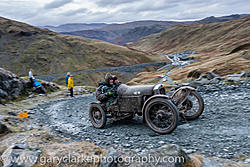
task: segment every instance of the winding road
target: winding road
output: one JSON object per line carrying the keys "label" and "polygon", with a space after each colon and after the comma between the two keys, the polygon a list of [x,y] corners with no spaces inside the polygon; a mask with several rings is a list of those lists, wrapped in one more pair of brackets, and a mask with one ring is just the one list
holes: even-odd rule
{"label": "winding road", "polygon": [[166,135],[160,135],[154,132],[143,122],[141,117],[136,117],[132,120],[118,120],[108,119],[107,126],[102,130],[94,128],[89,121],[88,110],[91,102],[96,101],[95,96],[91,94],[89,95],[83,95],[72,98],[59,99],[38,105],[32,108],[34,112],[31,117],[38,124],[51,128],[52,132],[65,137],[71,138],[73,141],[86,140],[105,147],[111,146],[116,148],[129,149],[135,149],[136,152],[142,152],[148,149],[153,149],[165,144],[177,144],[185,148],[188,153],[197,152],[209,156],[213,156],[233,159],[242,154],[250,155],[250,105],[250,79],[238,85],[223,86],[217,85],[203,87],[199,87],[198,91],[204,99],[205,105],[204,113],[196,120],[188,122],[180,120],[178,126],[173,133]]}

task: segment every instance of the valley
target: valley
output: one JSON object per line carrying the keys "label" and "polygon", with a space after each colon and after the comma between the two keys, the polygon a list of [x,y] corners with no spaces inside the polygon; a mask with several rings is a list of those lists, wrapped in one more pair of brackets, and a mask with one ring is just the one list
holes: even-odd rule
{"label": "valley", "polygon": [[[98,23],[73,23],[56,26],[42,26],[36,27],[20,22],[0,17],[0,162],[0,166],[18,166],[14,158],[27,157],[35,157],[34,161],[24,161],[21,166],[31,166],[40,167],[45,166],[121,166],[127,167],[142,166],[156,166],[154,163],[131,162],[125,165],[126,158],[137,156],[141,157],[151,155],[161,158],[170,157],[184,157],[184,162],[160,162],[157,166],[205,167],[249,167],[250,161],[249,139],[250,67],[250,15],[238,14],[228,16],[214,17],[209,17],[199,20],[182,22],[146,20],[118,24]],[[194,87],[200,93],[204,100],[205,108],[203,114],[195,120],[191,121],[179,118],[177,127],[171,134],[163,135],[154,132],[143,122],[142,117],[136,115],[132,120],[116,119],[108,119],[105,129],[97,129],[93,127],[89,119],[89,108],[92,102],[96,102],[95,92],[98,82],[104,79],[105,73],[111,73],[118,76],[119,81],[128,85],[154,85],[161,82],[167,91],[166,95],[171,96],[175,84]],[[54,157],[64,157],[73,155],[100,158],[97,163],[84,161],[80,164],[75,162],[42,161]],[[46,89],[47,93],[36,92],[27,76],[30,68],[34,69],[34,75]],[[69,97],[68,87],[65,86],[65,76],[67,72],[73,73],[74,83],[74,97]],[[104,162],[105,158],[112,158],[112,162]],[[26,118],[21,118],[20,114],[27,114]],[[124,161],[118,163],[119,158]]]}

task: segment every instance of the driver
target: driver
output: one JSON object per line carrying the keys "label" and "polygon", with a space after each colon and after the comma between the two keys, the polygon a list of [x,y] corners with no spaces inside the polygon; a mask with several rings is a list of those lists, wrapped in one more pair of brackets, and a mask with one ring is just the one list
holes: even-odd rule
{"label": "driver", "polygon": [[100,86],[97,91],[96,98],[97,96],[97,100],[102,101],[100,102],[104,103],[107,108],[107,109],[112,105],[116,104],[117,103],[117,99],[116,86],[114,85],[113,76],[109,74],[108,73],[105,77],[105,83]]}

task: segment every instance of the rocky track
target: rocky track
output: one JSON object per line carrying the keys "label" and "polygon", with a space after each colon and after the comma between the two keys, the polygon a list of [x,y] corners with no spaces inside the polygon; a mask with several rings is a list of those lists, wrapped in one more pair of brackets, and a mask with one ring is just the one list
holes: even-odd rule
{"label": "rocky track", "polygon": [[38,124],[50,127],[53,133],[76,140],[85,140],[90,141],[102,146],[109,146],[126,149],[134,149],[138,152],[143,152],[144,150],[156,148],[165,144],[177,144],[185,148],[188,153],[197,152],[209,156],[214,156],[233,159],[241,154],[250,155],[250,128],[250,80],[242,82],[238,85],[223,86],[217,85],[202,87],[197,88],[204,99],[205,105],[204,113],[196,120],[188,122],[184,120],[180,120],[179,124],[173,133],[166,135],[160,135],[154,132],[143,122],[141,117],[137,117],[132,120],[108,120],[106,128],[102,130],[93,128],[89,120],[88,111],[91,102],[96,101],[94,95],[84,95],[72,98],[68,98],[55,100],[48,103],[40,104],[32,108],[33,112],[31,118],[35,120]]}

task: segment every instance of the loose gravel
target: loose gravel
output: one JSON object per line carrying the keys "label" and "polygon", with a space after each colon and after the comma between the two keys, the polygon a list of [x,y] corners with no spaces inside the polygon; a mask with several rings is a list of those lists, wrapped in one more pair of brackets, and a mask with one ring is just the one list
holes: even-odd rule
{"label": "loose gravel", "polygon": [[221,86],[223,85],[213,85],[198,87],[198,91],[204,99],[205,105],[205,109],[203,113],[197,120],[191,121],[180,120],[178,126],[173,133],[166,135],[160,135],[154,132],[143,122],[141,117],[136,117],[132,120],[122,120],[108,119],[105,129],[95,129],[89,121],[88,111],[91,102],[96,102],[95,95],[83,95],[72,98],[59,99],[35,106],[33,109],[34,113],[31,117],[38,124],[51,128],[52,133],[66,137],[74,141],[85,140],[89,141],[101,146],[107,147],[111,146],[116,148],[129,149],[134,149],[138,152],[143,152],[144,150],[153,149],[166,144],[177,144],[185,148],[187,153],[197,152],[207,156],[213,156],[233,159],[241,154],[250,155],[250,128],[250,81],[242,81],[237,85]]}

